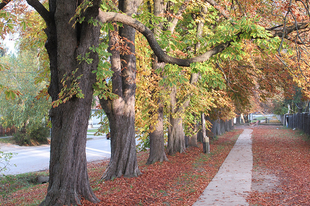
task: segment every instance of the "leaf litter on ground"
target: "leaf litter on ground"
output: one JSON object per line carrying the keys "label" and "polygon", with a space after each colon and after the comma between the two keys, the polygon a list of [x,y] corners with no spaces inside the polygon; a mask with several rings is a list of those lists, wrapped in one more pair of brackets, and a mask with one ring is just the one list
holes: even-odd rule
{"label": "leaf litter on ground", "polygon": [[[294,131],[290,129],[271,126],[262,126],[254,129],[252,134],[253,144],[253,166],[252,191],[249,195],[247,201],[252,205],[306,205],[310,205],[310,166],[309,162],[310,156],[310,144],[309,137],[297,130]],[[253,185],[260,185],[260,187],[253,187]],[[269,178],[269,182],[265,180]]]}
{"label": "leaf litter on ground", "polygon": [[[225,134],[210,142],[211,154],[203,154],[202,146],[199,142],[199,147],[192,147],[187,149],[185,153],[168,156],[169,161],[150,165],[146,165],[148,155],[148,151],[141,152],[137,153],[139,168],[143,174],[138,177],[130,178],[122,177],[107,181],[99,181],[108,164],[108,161],[100,161],[89,163],[88,166],[89,179],[94,192],[101,202],[96,204],[90,203],[89,201],[82,199],[82,205],[152,205],[191,205],[196,201],[213,178],[226,158],[236,141],[242,130],[233,130]],[[46,194],[48,184],[44,184],[20,190],[11,194],[5,201],[5,205],[34,205],[40,203],[44,198]]]}
{"label": "leaf litter on ground", "polygon": [[[136,178],[117,178],[111,181],[99,181],[108,164],[108,161],[93,162],[88,164],[90,182],[95,193],[101,202],[97,204],[92,204],[86,200],[82,200],[82,205],[192,205],[199,197],[215,175],[233,146],[236,140],[243,130],[234,130],[223,135],[211,142],[211,153],[207,155],[202,153],[202,148],[201,144],[198,148],[189,148],[186,153],[173,155],[168,157],[170,161],[151,165],[145,165],[148,156],[148,152],[142,152],[138,153],[138,157],[139,167],[143,174]],[[252,138],[253,140],[253,157],[254,161],[252,183],[252,192],[249,193],[247,199],[250,205],[309,205],[310,199],[310,142],[307,136],[299,132],[301,131],[271,126],[260,126],[253,128]],[[11,194],[5,201],[0,200],[3,205],[37,205],[45,198],[48,184],[44,184],[20,190]]]}

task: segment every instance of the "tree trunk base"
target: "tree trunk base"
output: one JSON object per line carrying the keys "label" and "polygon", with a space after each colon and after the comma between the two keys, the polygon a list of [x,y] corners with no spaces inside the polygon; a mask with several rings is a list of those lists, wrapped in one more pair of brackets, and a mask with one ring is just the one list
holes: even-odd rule
{"label": "tree trunk base", "polygon": [[168,159],[165,153],[164,152],[161,156],[157,156],[153,157],[149,156],[149,157],[146,164],[149,164],[147,165],[152,164],[156,162],[159,162],[168,161]]}

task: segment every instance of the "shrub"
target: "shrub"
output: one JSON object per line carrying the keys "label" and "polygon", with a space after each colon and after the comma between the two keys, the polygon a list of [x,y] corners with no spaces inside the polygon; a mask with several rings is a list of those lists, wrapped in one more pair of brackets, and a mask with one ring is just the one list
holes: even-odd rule
{"label": "shrub", "polygon": [[31,143],[30,138],[28,134],[20,131],[19,131],[14,134],[13,135],[13,139],[16,143],[17,144],[21,146],[24,145],[31,145]]}
{"label": "shrub", "polygon": [[22,132],[20,131],[16,133],[13,135],[13,139],[16,143],[17,144],[21,146],[24,145],[36,145],[49,143],[47,138],[49,135],[49,129],[50,128],[41,126],[38,128],[34,129],[30,129],[26,132]]}
{"label": "shrub", "polygon": [[42,127],[42,126],[38,128],[31,131],[30,134],[31,139],[32,139],[39,143],[40,144],[44,144],[48,143],[48,139],[47,138],[49,135],[49,128],[47,127]]}

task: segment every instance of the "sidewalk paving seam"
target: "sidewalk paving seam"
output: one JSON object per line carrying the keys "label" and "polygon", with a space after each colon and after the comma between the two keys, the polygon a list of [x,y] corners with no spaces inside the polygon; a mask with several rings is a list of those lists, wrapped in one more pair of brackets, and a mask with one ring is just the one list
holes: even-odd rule
{"label": "sidewalk paving seam", "polygon": [[251,191],[252,171],[253,165],[252,142],[251,137],[252,129],[245,129],[240,135],[234,146],[227,157],[217,173],[198,200],[192,206],[246,206],[250,205],[246,201],[247,193]]}

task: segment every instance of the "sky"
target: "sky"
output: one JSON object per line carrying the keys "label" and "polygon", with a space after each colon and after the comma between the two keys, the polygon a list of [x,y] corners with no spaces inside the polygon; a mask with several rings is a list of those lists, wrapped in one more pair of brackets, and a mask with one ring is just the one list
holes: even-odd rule
{"label": "sky", "polygon": [[15,41],[18,37],[18,35],[9,35],[11,34],[7,35],[6,37],[3,41],[3,45],[7,48],[8,48],[8,53],[11,53],[16,54],[17,50],[16,52],[15,45]]}

